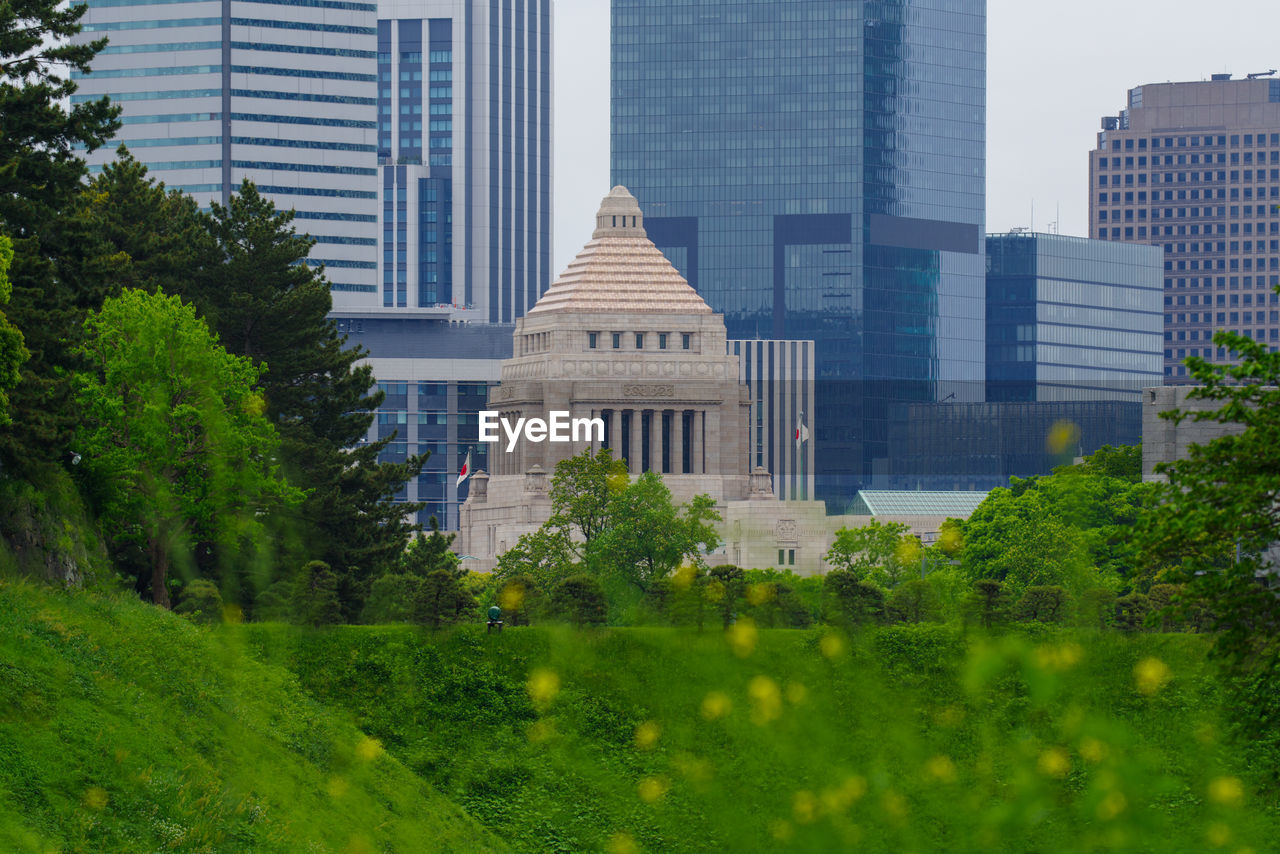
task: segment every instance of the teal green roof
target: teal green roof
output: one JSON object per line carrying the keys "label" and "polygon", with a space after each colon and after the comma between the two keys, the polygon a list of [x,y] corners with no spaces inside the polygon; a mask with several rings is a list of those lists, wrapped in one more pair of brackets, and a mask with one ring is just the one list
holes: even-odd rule
{"label": "teal green roof", "polygon": [[910,491],[860,490],[850,510],[852,515],[891,516],[900,515],[943,516],[967,519],[989,493],[984,491]]}

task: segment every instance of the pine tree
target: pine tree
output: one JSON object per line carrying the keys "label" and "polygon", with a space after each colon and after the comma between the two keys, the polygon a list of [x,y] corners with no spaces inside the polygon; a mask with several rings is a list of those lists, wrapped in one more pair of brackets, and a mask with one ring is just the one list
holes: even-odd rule
{"label": "pine tree", "polygon": [[79,30],[86,5],[64,5],[53,0],[17,0],[0,5],[0,230],[13,240],[14,257],[10,273],[13,297],[6,311],[12,324],[23,332],[30,356],[11,395],[12,424],[0,430],[0,461],[9,465],[55,459],[65,453],[75,416],[69,380],[85,312],[100,305],[103,294],[58,275],[57,260],[76,248],[65,227],[64,214],[74,206],[86,169],[76,145],[92,150],[102,145],[118,126],[116,109],[103,100],[63,106],[77,87],[69,78],[69,70],[88,71],[91,60],[106,45],[106,38],[73,46],[66,41]]}
{"label": "pine tree", "polygon": [[73,277],[85,283],[97,282],[112,295],[125,287],[187,296],[200,271],[220,262],[208,224],[208,218],[200,213],[194,198],[150,178],[146,166],[136,160],[123,144],[117,150],[117,160],[105,165],[101,173],[92,179],[81,195],[75,218],[83,233],[80,256],[69,261],[80,265]]}
{"label": "pine tree", "polygon": [[414,456],[403,463],[378,463],[378,456],[389,440],[363,442],[383,394],[375,390],[371,368],[355,364],[367,354],[358,347],[349,348],[328,316],[332,303],[324,271],[304,264],[314,241],[295,232],[292,212],[280,212],[247,180],[227,206],[214,204],[209,224],[223,263],[204,271],[192,289],[192,296],[229,351],[266,365],[261,382],[269,417],[280,433],[282,458],[290,483],[309,491],[306,500],[281,522],[284,553],[300,559],[322,559],[339,578],[339,592],[347,619],[356,619],[370,580],[395,563],[416,527],[406,520],[422,506],[392,501],[406,482],[420,471],[424,460]]}

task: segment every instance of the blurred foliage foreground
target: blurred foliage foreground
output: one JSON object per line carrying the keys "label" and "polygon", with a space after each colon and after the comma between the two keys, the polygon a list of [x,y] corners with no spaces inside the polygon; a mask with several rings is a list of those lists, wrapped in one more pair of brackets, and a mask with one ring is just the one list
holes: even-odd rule
{"label": "blurred foliage foreground", "polygon": [[0,583],[0,851],[430,851],[435,850],[640,851],[1271,851],[1280,832],[1275,796],[1233,732],[1207,637],[1183,634],[1115,634],[1028,624],[992,634],[939,625],[889,625],[846,636],[831,630],[759,629],[744,619],[727,630],[512,628],[492,636],[473,626],[432,634],[410,626],[312,629],[276,624],[201,626],[131,600],[75,595]]}

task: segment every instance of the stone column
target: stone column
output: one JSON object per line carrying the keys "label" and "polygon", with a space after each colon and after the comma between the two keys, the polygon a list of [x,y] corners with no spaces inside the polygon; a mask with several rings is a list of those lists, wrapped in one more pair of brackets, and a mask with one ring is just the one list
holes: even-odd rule
{"label": "stone column", "polygon": [[609,427],[609,446],[614,460],[620,460],[622,456],[622,410],[615,408],[610,410]]}
{"label": "stone column", "polygon": [[723,443],[720,431],[720,413],[719,408],[713,408],[704,414],[706,437],[705,446],[706,463],[704,471],[719,475],[724,472],[721,464],[721,451]]}
{"label": "stone column", "polygon": [[684,414],[684,409],[677,409],[673,411],[671,440],[671,462],[673,474],[684,474],[683,459],[684,428],[683,430]]}
{"label": "stone column", "polygon": [[630,413],[629,460],[629,473],[639,475],[642,471],[642,426],[643,410],[633,409]]}
{"label": "stone column", "polygon": [[705,472],[702,465],[703,457],[703,415],[701,410],[694,408],[691,420],[691,451],[690,474],[701,474]]}
{"label": "stone column", "polygon": [[654,409],[650,411],[650,470],[662,474],[662,433],[663,409]]}

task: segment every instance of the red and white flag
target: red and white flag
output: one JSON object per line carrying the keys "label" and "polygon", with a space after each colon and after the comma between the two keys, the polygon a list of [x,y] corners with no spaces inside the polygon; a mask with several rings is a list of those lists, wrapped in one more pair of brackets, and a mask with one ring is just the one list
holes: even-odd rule
{"label": "red and white flag", "polygon": [[458,487],[471,475],[472,456],[472,452],[469,448],[466,458],[461,467],[456,483]]}
{"label": "red and white flag", "polygon": [[809,439],[809,431],[803,420],[803,412],[801,412],[798,417],[797,425],[795,430],[794,437],[797,446],[801,445]]}

